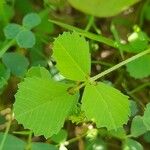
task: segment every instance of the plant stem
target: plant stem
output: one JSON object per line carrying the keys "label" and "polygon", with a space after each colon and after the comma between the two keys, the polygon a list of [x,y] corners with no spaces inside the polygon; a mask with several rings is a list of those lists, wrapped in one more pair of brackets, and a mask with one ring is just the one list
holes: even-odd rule
{"label": "plant stem", "polygon": [[145,83],[137,87],[128,93],[132,94],[135,93],[148,86],[150,86],[150,83]]}
{"label": "plant stem", "polygon": [[140,107],[144,113],[144,109],[145,105],[142,103],[143,102],[139,100],[135,95],[130,93],[126,84],[126,80],[124,80],[124,83],[122,85],[129,96],[138,103],[141,107]]}
{"label": "plant stem", "polygon": [[100,29],[96,26],[95,21],[92,26],[95,31],[98,35],[102,33]]}
{"label": "plant stem", "polygon": [[79,140],[87,135],[87,132],[83,133],[82,135],[76,136],[76,137],[69,140],[65,142],[67,145],[68,145]]}
{"label": "plant stem", "polygon": [[100,42],[112,47],[117,48],[118,48],[118,44],[114,41],[111,39],[105,37],[101,35],[99,35],[89,32],[86,31],[70,25],[63,23],[53,20],[48,20],[51,22],[59,26],[69,30],[78,32],[79,34],[93,40]]}
{"label": "plant stem", "polygon": [[28,142],[25,150],[31,150],[31,148],[32,144],[31,146],[32,140],[32,131],[29,132]]}
{"label": "plant stem", "polygon": [[112,67],[114,65],[103,61],[97,60],[95,60],[90,63],[95,64],[100,64],[105,66]]}
{"label": "plant stem", "polygon": [[131,134],[127,135],[126,134],[126,138],[132,138],[134,136]]}
{"label": "plant stem", "polygon": [[[112,23],[110,28],[113,35],[115,39],[119,46],[121,44],[120,41],[120,39],[116,28],[114,23]],[[122,60],[124,60],[124,55],[122,49],[119,47],[121,46],[118,47]]]}
{"label": "plant stem", "polygon": [[88,23],[85,29],[85,31],[89,31],[93,24],[94,20],[94,16],[90,16],[89,19]]}
{"label": "plant stem", "polygon": [[0,144],[0,150],[3,150],[4,145],[9,131],[11,124],[12,119],[10,119],[7,125],[3,138]]}
{"label": "plant stem", "polygon": [[13,134],[20,135],[29,135],[31,131],[14,131]]}
{"label": "plant stem", "polygon": [[4,7],[6,3],[5,0],[0,0],[0,15],[3,22],[0,22],[4,24],[2,25],[6,25],[8,22],[7,16],[5,12],[5,8]]}
{"label": "plant stem", "polygon": [[6,51],[15,43],[15,40],[14,39],[10,41],[3,47],[2,48],[0,51],[0,59]]}
{"label": "plant stem", "polygon": [[140,53],[137,53],[139,54],[132,56],[134,57],[129,58],[114,66],[108,69],[97,75],[93,77],[92,76],[90,80],[93,81],[94,81],[106,75],[115,70],[116,70],[121,67],[132,61],[133,61],[149,53],[150,53],[150,49],[148,49]]}
{"label": "plant stem", "polygon": [[141,11],[139,19],[139,24],[141,28],[143,26],[144,18],[145,9],[148,5],[150,2],[149,0],[146,0],[145,3],[144,3],[142,8]]}

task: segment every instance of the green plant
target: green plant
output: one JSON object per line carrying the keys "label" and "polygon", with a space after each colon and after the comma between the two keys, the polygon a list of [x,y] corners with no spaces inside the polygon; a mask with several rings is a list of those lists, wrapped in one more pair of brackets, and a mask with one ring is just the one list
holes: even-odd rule
{"label": "green plant", "polygon": [[[133,149],[141,150],[145,148],[139,143],[149,142],[150,120],[149,86],[150,66],[150,52],[148,31],[144,22],[149,20],[149,1],[139,2],[138,11],[133,12],[133,16],[138,16],[136,22],[130,19],[131,11],[129,8],[139,0],[124,0],[120,1],[114,0],[110,0],[109,3],[103,0],[84,1],[80,2],[77,0],[41,1],[37,4],[28,0],[23,0],[22,3],[18,0],[15,2],[0,1],[0,13],[3,30],[2,39],[0,42],[0,56],[1,60],[0,67],[0,115],[0,128],[6,128],[5,132],[0,134],[0,150],[13,148],[18,149],[36,150],[41,149],[65,150],[66,148],[70,148],[71,143],[82,140],[85,144],[84,148],[88,150],[96,150],[100,146],[105,150],[113,147],[117,149],[115,141],[121,141],[119,147],[124,150]],[[17,12],[17,15],[13,17],[8,12],[8,17],[4,12],[6,6]],[[39,136],[38,144],[32,141],[33,136]],[[3,108],[12,106],[12,112]],[[38,11],[34,14],[34,5]],[[84,18],[80,24],[78,18]],[[143,135],[143,140],[137,139]],[[15,23],[10,22],[12,17]],[[103,23],[101,29],[98,25]],[[96,17],[104,17],[106,18],[100,19]],[[22,25],[19,24],[20,20],[22,20]],[[85,13],[82,17],[81,12]],[[76,8],[72,10],[71,6]],[[3,123],[8,120],[7,124]],[[81,10],[80,14],[77,10]],[[126,12],[119,14],[125,10]],[[109,139],[113,139],[110,143]],[[43,6],[40,5],[43,1]],[[44,135],[44,138],[39,137]]]}
{"label": "green plant", "polygon": [[24,17],[22,22],[22,26],[21,26],[17,24],[11,24],[7,25],[4,29],[4,33],[6,37],[6,39],[15,39],[18,45],[23,48],[30,48],[34,46],[35,42],[35,37],[34,35],[30,30],[39,24],[40,24],[41,20],[39,16],[35,13],[31,13],[29,14],[28,14]]}

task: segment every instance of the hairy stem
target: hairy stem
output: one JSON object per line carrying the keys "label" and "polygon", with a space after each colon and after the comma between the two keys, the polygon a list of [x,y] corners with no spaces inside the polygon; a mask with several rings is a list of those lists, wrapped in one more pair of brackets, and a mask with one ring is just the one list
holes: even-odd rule
{"label": "hairy stem", "polygon": [[105,37],[101,35],[99,35],[89,32],[86,31],[70,25],[63,23],[53,20],[48,20],[51,22],[57,25],[69,30],[78,32],[79,34],[93,40],[100,42],[112,47],[117,48],[118,48],[118,46],[117,42],[116,42],[111,39]]}
{"label": "hairy stem", "polygon": [[97,75],[93,77],[91,77],[91,81],[94,81],[112,72],[113,71],[114,71],[123,66],[129,63],[130,62],[131,62],[149,53],[150,53],[150,49],[148,49],[144,51],[135,55],[132,57],[127,59],[112,67],[108,69]]}

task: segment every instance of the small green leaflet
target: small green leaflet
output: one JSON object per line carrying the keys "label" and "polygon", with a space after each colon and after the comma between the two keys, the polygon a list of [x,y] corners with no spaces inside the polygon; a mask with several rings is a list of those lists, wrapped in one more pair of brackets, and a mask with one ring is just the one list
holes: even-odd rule
{"label": "small green leaflet", "polygon": [[31,48],[35,45],[36,39],[34,34],[32,34],[34,33],[28,30],[23,30],[17,34],[16,39],[18,45],[22,48]]}
{"label": "small green leaflet", "polygon": [[32,145],[32,150],[59,150],[57,146],[51,144],[38,142],[33,142]]}
{"label": "small green leaflet", "polygon": [[139,109],[139,108],[136,102],[132,100],[130,100],[130,107],[131,113],[130,117],[133,117],[138,113]]}
{"label": "small green leaflet", "polygon": [[[18,138],[10,134],[7,134],[7,135],[3,148],[3,150],[23,150],[25,148],[26,144],[23,140],[21,140]],[[4,133],[1,132],[0,135],[0,144],[1,142],[4,137]]]}
{"label": "small green leaflet", "polygon": [[16,37],[17,35],[22,29],[20,25],[13,23],[9,24],[4,28],[4,34],[7,39],[12,39]]}
{"label": "small green leaflet", "polygon": [[15,52],[7,52],[9,53],[5,53],[2,58],[2,61],[11,72],[12,74],[16,76],[23,77],[25,74],[29,65],[29,62],[27,58],[23,55],[19,53]]}
{"label": "small green leaflet", "polygon": [[133,32],[128,38],[129,44],[128,42],[129,47],[128,48],[128,52],[133,53],[138,53],[146,49],[147,48],[148,48],[149,41],[149,37],[148,36],[145,32],[141,31],[137,32]]}
{"label": "small green leaflet", "polygon": [[54,134],[57,134],[61,128],[64,124],[65,120],[68,116],[72,108],[75,107],[78,98],[78,94],[72,95],[68,94],[67,90],[70,86],[70,85],[53,81],[52,79],[32,77],[33,78],[25,78],[24,82],[19,83],[19,89],[16,95],[15,96],[16,100],[14,106],[14,111],[15,117],[19,123],[23,124],[25,128],[28,128],[32,130],[35,134],[36,135],[43,135],[48,138]]}
{"label": "small green leaflet", "polygon": [[145,142],[150,143],[150,131],[146,132],[143,136],[144,141],[147,141]]}
{"label": "small green leaflet", "polygon": [[56,61],[56,66],[62,75],[71,80],[83,81],[87,80],[87,79],[90,75],[91,66],[91,62],[89,50],[89,45],[85,38],[80,36],[76,33],[74,32],[72,33],[68,32],[64,32],[64,33],[55,39],[53,49],[53,56]]}
{"label": "small green leaflet", "polygon": [[135,60],[131,62],[126,65],[127,68],[126,68],[129,73],[131,77],[133,77],[137,79],[148,77],[150,74],[150,55],[144,55],[146,56],[142,56],[142,57]]}
{"label": "small green leaflet", "polygon": [[62,128],[59,132],[51,137],[51,140],[55,142],[56,143],[62,143],[66,141],[67,139],[67,135],[68,137],[67,131],[63,129]]}
{"label": "small green leaflet", "polygon": [[135,116],[132,121],[131,128],[131,135],[135,137],[137,137],[145,133],[147,130],[146,126],[144,125],[142,116]]}
{"label": "small green leaflet", "polygon": [[[4,145],[3,150],[22,150],[26,149],[27,143],[22,140],[21,140],[18,138],[10,134],[7,134],[7,135]],[[38,142],[33,142],[31,143],[32,149],[33,150],[42,150],[40,149],[45,150],[57,150],[59,149],[55,146],[50,144]],[[4,137],[4,133],[0,133],[0,140],[1,142]]]}
{"label": "small green leaflet", "polygon": [[26,77],[33,77],[36,76],[34,77],[45,78],[50,79],[51,77],[51,75],[49,71],[43,67],[38,66],[36,67],[31,67],[28,71],[26,75]]}
{"label": "small green leaflet", "polygon": [[90,139],[86,138],[85,150],[108,150],[108,146],[106,142],[104,141],[102,140],[104,139],[98,138],[94,138]]}
{"label": "small green leaflet", "polygon": [[125,141],[123,146],[123,150],[144,150],[143,146],[138,142],[132,139],[126,139],[126,141]]}
{"label": "small green leaflet", "polygon": [[36,13],[30,13],[28,14],[24,17],[22,22],[24,27],[30,30],[35,27],[41,23],[41,19],[39,15]]}
{"label": "small green leaflet", "polygon": [[150,104],[149,102],[146,106],[143,117],[143,121],[148,130],[150,130]]}
{"label": "small green leaflet", "polygon": [[115,137],[121,139],[125,139],[126,137],[126,132],[124,128],[122,127],[120,128],[119,128],[116,130],[111,130],[107,133],[112,137]]}
{"label": "small green leaflet", "polygon": [[96,85],[86,85],[83,95],[82,100],[82,110],[84,110],[87,118],[96,122],[98,128],[99,127],[105,127],[109,130],[113,129],[117,130],[117,128],[122,127],[122,125],[127,123],[128,119],[128,117],[130,114],[130,104],[127,96],[123,95],[120,91],[101,82]]}
{"label": "small green leaflet", "polygon": [[40,24],[41,20],[40,16],[38,14],[34,13],[30,13],[28,14],[24,17],[22,22],[23,24],[22,26],[18,24],[12,23],[8,24],[4,29],[4,34],[7,40],[8,39],[15,39],[17,43],[20,46],[18,47],[25,48],[32,48],[35,44],[36,40],[35,36],[32,31],[29,31],[33,28]]}
{"label": "small green leaflet", "polygon": [[10,77],[10,70],[6,68],[4,64],[0,63],[0,94],[3,90],[3,88],[7,83],[7,82]]}
{"label": "small green leaflet", "polygon": [[75,8],[83,12],[94,16],[101,17],[106,17],[113,16],[121,12],[129,7],[135,3],[139,1],[139,0],[109,0],[110,1],[102,0],[81,0],[83,1],[79,0],[68,0],[71,5]]}

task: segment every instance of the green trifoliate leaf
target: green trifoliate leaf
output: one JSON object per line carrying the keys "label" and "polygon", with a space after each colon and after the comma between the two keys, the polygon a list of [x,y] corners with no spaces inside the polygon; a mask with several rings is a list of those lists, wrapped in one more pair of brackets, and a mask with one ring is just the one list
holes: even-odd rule
{"label": "green trifoliate leaf", "polygon": [[31,67],[28,71],[26,75],[26,77],[34,77],[45,78],[50,79],[51,77],[51,75],[48,70],[43,67],[38,67],[40,66],[36,67]]}
{"label": "green trifoliate leaf", "polygon": [[150,75],[150,55],[146,55],[144,56],[143,56],[131,62],[126,65],[127,69],[128,73],[129,71],[130,76],[131,76],[138,79],[147,77]]}
{"label": "green trifoliate leaf", "polygon": [[16,37],[17,35],[21,30],[21,26],[17,24],[11,23],[12,24],[8,24],[4,29],[4,34],[7,39],[12,39]]}
{"label": "green trifoliate leaf", "polygon": [[81,0],[83,1],[79,0],[68,0],[71,5],[77,9],[83,12],[94,16],[101,17],[106,17],[113,16],[121,12],[126,9],[130,6],[139,1],[140,0],[120,0],[122,1],[114,0],[109,0],[109,2],[105,0]]}
{"label": "green trifoliate leaf", "polygon": [[3,63],[4,63],[9,70],[10,70],[13,75],[20,76],[24,76],[25,72],[26,73],[29,63],[28,59],[24,56],[18,53],[14,52],[9,52],[11,53],[5,53],[2,58]]}
{"label": "green trifoliate leaf", "polygon": [[35,27],[41,23],[41,19],[40,16],[36,13],[30,13],[26,15],[23,19],[23,26],[30,30],[31,29]]}
{"label": "green trifoliate leaf", "polygon": [[36,42],[35,36],[31,31],[27,30],[22,30],[24,31],[19,32],[19,34],[17,34],[16,40],[18,45],[22,48],[32,48],[35,44],[35,40]]}
{"label": "green trifoliate leaf", "polygon": [[143,118],[140,116],[135,116],[132,121],[131,128],[131,135],[135,137],[137,137],[143,134],[147,131],[147,129],[143,122]]}
{"label": "green trifoliate leaf", "polygon": [[144,112],[143,119],[143,121],[148,130],[150,130],[150,104],[149,102],[146,106],[146,108]]}
{"label": "green trifoliate leaf", "polygon": [[36,136],[37,135],[44,135],[45,137],[49,137],[53,135],[53,134],[57,134],[61,128],[64,124],[65,120],[68,116],[72,108],[75,107],[77,99],[78,99],[78,94],[72,95],[68,94],[67,90],[70,86],[71,85],[56,82],[51,79],[32,77],[33,78],[25,78],[24,82],[19,83],[19,89],[16,95],[15,96],[16,100],[14,106],[14,111],[15,117],[19,123],[23,124],[25,128],[27,128],[32,129]]}
{"label": "green trifoliate leaf", "polygon": [[97,123],[97,127],[105,127],[109,130],[113,129],[117,130],[117,128],[122,127],[124,123],[125,124],[127,123],[129,114],[130,114],[130,104],[128,100],[128,97],[124,95],[119,91],[116,89],[105,84],[100,82],[96,85],[86,85],[83,95],[82,100],[82,110],[84,110],[87,117],[87,118],[92,120]]}
{"label": "green trifoliate leaf", "polygon": [[84,37],[80,37],[77,33],[73,32],[74,33],[67,32],[65,32],[57,38],[55,39],[54,43],[53,52],[53,56],[55,59],[57,64],[56,65],[62,75],[71,80],[84,81],[89,77],[91,68],[91,62],[89,50],[89,45],[87,41],[86,41]]}
{"label": "green trifoliate leaf", "polygon": [[144,150],[142,145],[138,142],[132,139],[127,139],[124,144],[123,146],[123,150]]}

